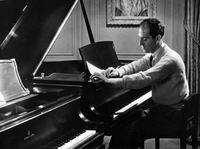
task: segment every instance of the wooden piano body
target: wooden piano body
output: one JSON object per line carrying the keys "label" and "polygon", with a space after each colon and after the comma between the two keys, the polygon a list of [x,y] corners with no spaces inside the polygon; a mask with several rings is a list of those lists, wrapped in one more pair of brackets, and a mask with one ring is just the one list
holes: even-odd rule
{"label": "wooden piano body", "polygon": [[[134,101],[148,92],[149,88],[142,90],[132,90],[112,89],[105,86],[103,82],[93,83],[85,77],[87,72],[83,61],[78,60],[62,62],[53,62],[45,63],[44,61],[60,31],[70,15],[72,11],[80,0],[42,0],[20,0],[18,7],[16,7],[16,14],[10,18],[14,19],[14,25],[9,25],[6,27],[2,25],[4,31],[1,37],[1,50],[0,54],[1,58],[6,60],[15,59],[20,78],[23,84],[29,92],[28,94],[20,97],[14,97],[4,104],[0,106],[0,148],[7,149],[13,148],[17,149],[34,148],[56,148],[60,146],[64,148],[101,148],[104,135],[109,135],[110,131],[118,122],[134,112],[141,103],[137,103],[124,111],[115,113],[132,101]],[[5,13],[16,5],[15,0],[11,0],[6,3]],[[151,95],[149,94],[143,101],[149,99]],[[85,9],[81,0],[82,8]],[[45,73],[45,77],[40,75]],[[88,23],[86,18],[86,24]]]}

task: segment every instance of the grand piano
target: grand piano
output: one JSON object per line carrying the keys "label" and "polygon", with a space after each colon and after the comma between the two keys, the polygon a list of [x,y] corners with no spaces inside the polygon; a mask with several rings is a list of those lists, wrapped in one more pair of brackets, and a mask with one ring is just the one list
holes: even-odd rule
{"label": "grand piano", "polygon": [[[95,42],[90,28],[83,2],[82,0],[26,0],[6,0],[0,2],[0,10],[1,18],[0,29],[1,33],[0,38],[0,62],[1,80],[5,80],[0,83],[0,99],[4,97],[5,103],[0,104],[0,148],[5,149],[11,149],[42,148],[40,149],[57,148],[67,149],[74,148],[105,148],[102,144],[105,135],[111,135],[113,129],[120,121],[124,120],[130,116],[139,108],[146,105],[151,97],[151,92],[149,88],[138,90],[133,90],[113,89],[106,86],[102,81],[92,82],[88,77],[87,67],[85,63],[87,59],[59,62],[44,62],[45,59],[52,47],[52,46],[76,5],[81,4],[91,43],[82,49],[93,49],[93,45],[98,45],[99,42]],[[103,69],[114,64],[107,63],[105,66],[98,66]],[[114,44],[109,41],[109,45]],[[40,75],[47,74],[47,76]]]}

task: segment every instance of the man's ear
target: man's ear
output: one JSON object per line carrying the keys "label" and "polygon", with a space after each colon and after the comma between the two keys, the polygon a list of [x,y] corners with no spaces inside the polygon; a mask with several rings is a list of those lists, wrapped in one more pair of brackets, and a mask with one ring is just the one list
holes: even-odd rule
{"label": "man's ear", "polygon": [[161,35],[159,33],[156,37],[156,40],[159,41],[161,40]]}

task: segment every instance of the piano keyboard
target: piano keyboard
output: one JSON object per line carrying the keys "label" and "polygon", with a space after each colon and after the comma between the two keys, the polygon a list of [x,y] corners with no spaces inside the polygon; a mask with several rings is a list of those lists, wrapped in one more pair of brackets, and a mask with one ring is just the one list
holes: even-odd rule
{"label": "piano keyboard", "polygon": [[130,109],[131,107],[140,105],[141,104],[146,101],[150,98],[152,97],[152,91],[149,91],[149,92],[145,94],[136,100],[135,100],[129,104],[117,111],[115,113],[113,116],[114,120],[115,119],[119,116],[119,114],[124,112]]}
{"label": "piano keyboard", "polygon": [[96,131],[94,130],[86,130],[86,131],[76,137],[63,145],[57,148],[60,149],[73,149],[77,147],[82,143],[85,141],[86,141],[91,137],[96,134]]}

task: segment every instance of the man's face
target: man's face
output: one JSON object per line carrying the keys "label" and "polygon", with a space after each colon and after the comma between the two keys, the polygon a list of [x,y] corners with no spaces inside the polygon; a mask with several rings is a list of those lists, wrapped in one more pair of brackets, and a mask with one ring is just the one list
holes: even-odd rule
{"label": "man's face", "polygon": [[154,40],[150,34],[149,36],[149,28],[146,26],[141,26],[139,29],[139,34],[138,32],[139,40],[139,44],[145,53],[151,53],[155,52],[157,44],[157,42],[156,37]]}

